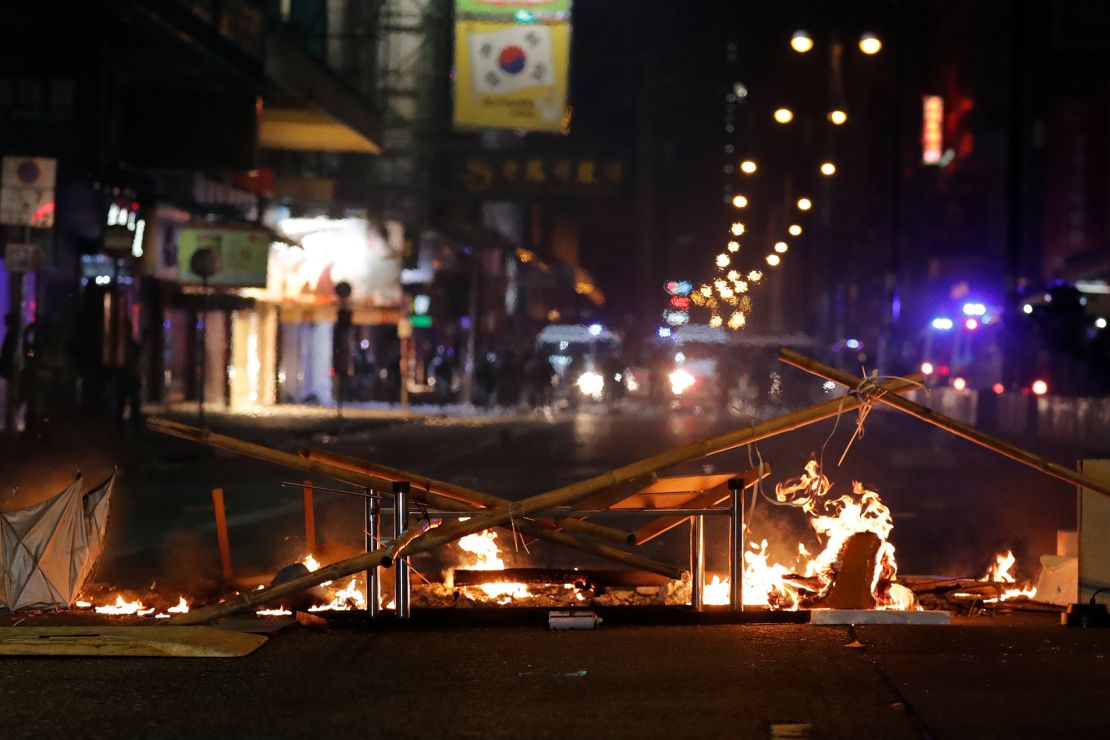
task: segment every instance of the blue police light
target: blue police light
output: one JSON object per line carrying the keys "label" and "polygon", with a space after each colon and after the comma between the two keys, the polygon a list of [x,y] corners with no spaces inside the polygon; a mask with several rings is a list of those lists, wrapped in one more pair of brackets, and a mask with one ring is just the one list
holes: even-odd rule
{"label": "blue police light", "polygon": [[658,328],[658,336],[661,338],[669,338],[672,334],[672,329],[669,327],[662,326]]}
{"label": "blue police light", "polygon": [[981,303],[969,302],[962,305],[962,311],[965,316],[983,316],[986,312],[986,306]]}
{"label": "blue police light", "polygon": [[590,336],[599,336],[602,331],[602,326],[596,323],[589,325],[588,329]]}
{"label": "blue police light", "polygon": [[858,339],[851,338],[851,339],[846,340],[845,345],[850,349],[854,350],[859,349],[860,343]]}
{"label": "blue police light", "polygon": [[932,328],[939,331],[948,331],[952,329],[954,325],[954,323],[952,319],[945,317],[936,317],[931,322]]}

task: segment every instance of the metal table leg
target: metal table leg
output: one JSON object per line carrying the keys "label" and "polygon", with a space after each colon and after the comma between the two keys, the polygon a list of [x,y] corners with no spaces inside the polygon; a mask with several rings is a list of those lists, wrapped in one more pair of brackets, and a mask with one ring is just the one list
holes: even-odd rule
{"label": "metal table leg", "polygon": [[[395,573],[395,600],[396,614],[398,618],[408,618],[410,614],[410,582],[407,557],[402,557],[397,559],[394,565]],[[394,538],[399,538],[407,528],[409,517],[409,503],[410,483],[401,481],[393,483],[394,503]]]}

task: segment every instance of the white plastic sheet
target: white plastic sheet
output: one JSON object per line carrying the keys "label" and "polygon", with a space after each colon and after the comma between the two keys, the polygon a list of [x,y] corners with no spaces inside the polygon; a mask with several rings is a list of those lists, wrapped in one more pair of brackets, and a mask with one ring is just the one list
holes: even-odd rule
{"label": "white plastic sheet", "polygon": [[8,512],[0,512],[0,611],[67,607],[78,597],[101,553],[109,513],[111,493],[115,478],[114,474],[84,495],[80,476],[62,492],[33,506]]}

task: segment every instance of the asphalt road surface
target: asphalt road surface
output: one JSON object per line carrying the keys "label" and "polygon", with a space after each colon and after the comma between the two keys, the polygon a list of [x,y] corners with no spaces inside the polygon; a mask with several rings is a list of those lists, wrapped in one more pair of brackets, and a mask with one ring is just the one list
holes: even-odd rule
{"label": "asphalt road surface", "polygon": [[0,693],[5,737],[204,738],[240,737],[537,738],[579,737],[708,738],[713,737],[982,738],[1104,737],[1110,724],[1108,660],[1110,631],[1071,631],[1046,623],[1004,624],[990,619],[942,627],[862,626],[853,628],[800,625],[635,626],[606,623],[589,632],[548,632],[537,618],[533,623],[482,628],[338,629],[322,634],[297,628],[274,637],[250,657],[235,659],[0,659]]}
{"label": "asphalt road surface", "polygon": [[[220,660],[0,659],[0,716],[6,738],[62,734],[111,737],[301,737],[326,733],[378,737],[696,737],[721,736],[902,737],[1035,737],[1103,734],[1110,725],[1107,633],[1066,631],[1047,618],[1016,626],[985,617],[950,627],[812,627],[807,625],[649,626],[608,622],[592,633],[551,633],[538,618],[521,624],[367,629],[353,626],[321,634],[298,629],[282,633],[249,658]],[[210,489],[224,489],[236,578],[263,580],[304,553],[301,489],[301,475],[172,439],[76,421],[57,425],[42,438],[23,440],[0,459],[5,509],[60,491],[79,467],[91,483],[119,467],[120,478],[97,582],[130,589],[192,594],[220,586]],[[1069,487],[907,417],[876,410],[841,468],[835,465],[852,431],[855,415],[819,425],[680,467],[674,473],[743,471],[761,457],[775,468],[770,484],[798,474],[810,456],[824,456],[825,470],[839,487],[858,479],[879,491],[894,513],[893,541],[902,573],[979,576],[999,549],[1014,548],[1020,576],[1034,577],[1038,555],[1055,551],[1056,530],[1074,527],[1074,493]],[[292,451],[306,445],[340,451],[514,498],[547,490],[738,425],[736,417],[590,409],[579,414],[404,419],[389,413],[347,413],[281,409],[259,416],[212,415],[212,428]],[[360,548],[362,507],[359,499],[320,492],[317,497],[318,555],[325,561]],[[812,533],[796,511],[772,505],[760,497],[751,530],[789,552]],[[529,554],[505,552],[508,565],[591,566],[589,559],[538,543]],[[687,545],[682,531],[644,546],[647,556],[683,565]],[[1031,447],[1066,465],[1081,456],[1108,456],[1104,439],[1085,450]],[[727,546],[722,532],[709,531],[709,569],[724,569]],[[417,564],[431,574],[440,562],[430,557]]]}

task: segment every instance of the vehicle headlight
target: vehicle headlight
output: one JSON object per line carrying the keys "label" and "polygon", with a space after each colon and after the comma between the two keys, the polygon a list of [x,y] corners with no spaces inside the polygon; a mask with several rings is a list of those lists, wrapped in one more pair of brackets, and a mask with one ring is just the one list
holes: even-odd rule
{"label": "vehicle headlight", "polygon": [[592,371],[588,371],[581,374],[576,381],[580,392],[584,395],[596,398],[601,396],[604,386],[604,379],[599,373]]}
{"label": "vehicle headlight", "polygon": [[677,369],[670,373],[669,378],[671,385],[673,395],[680,395],[695,383],[695,378],[687,371],[683,369]]}

